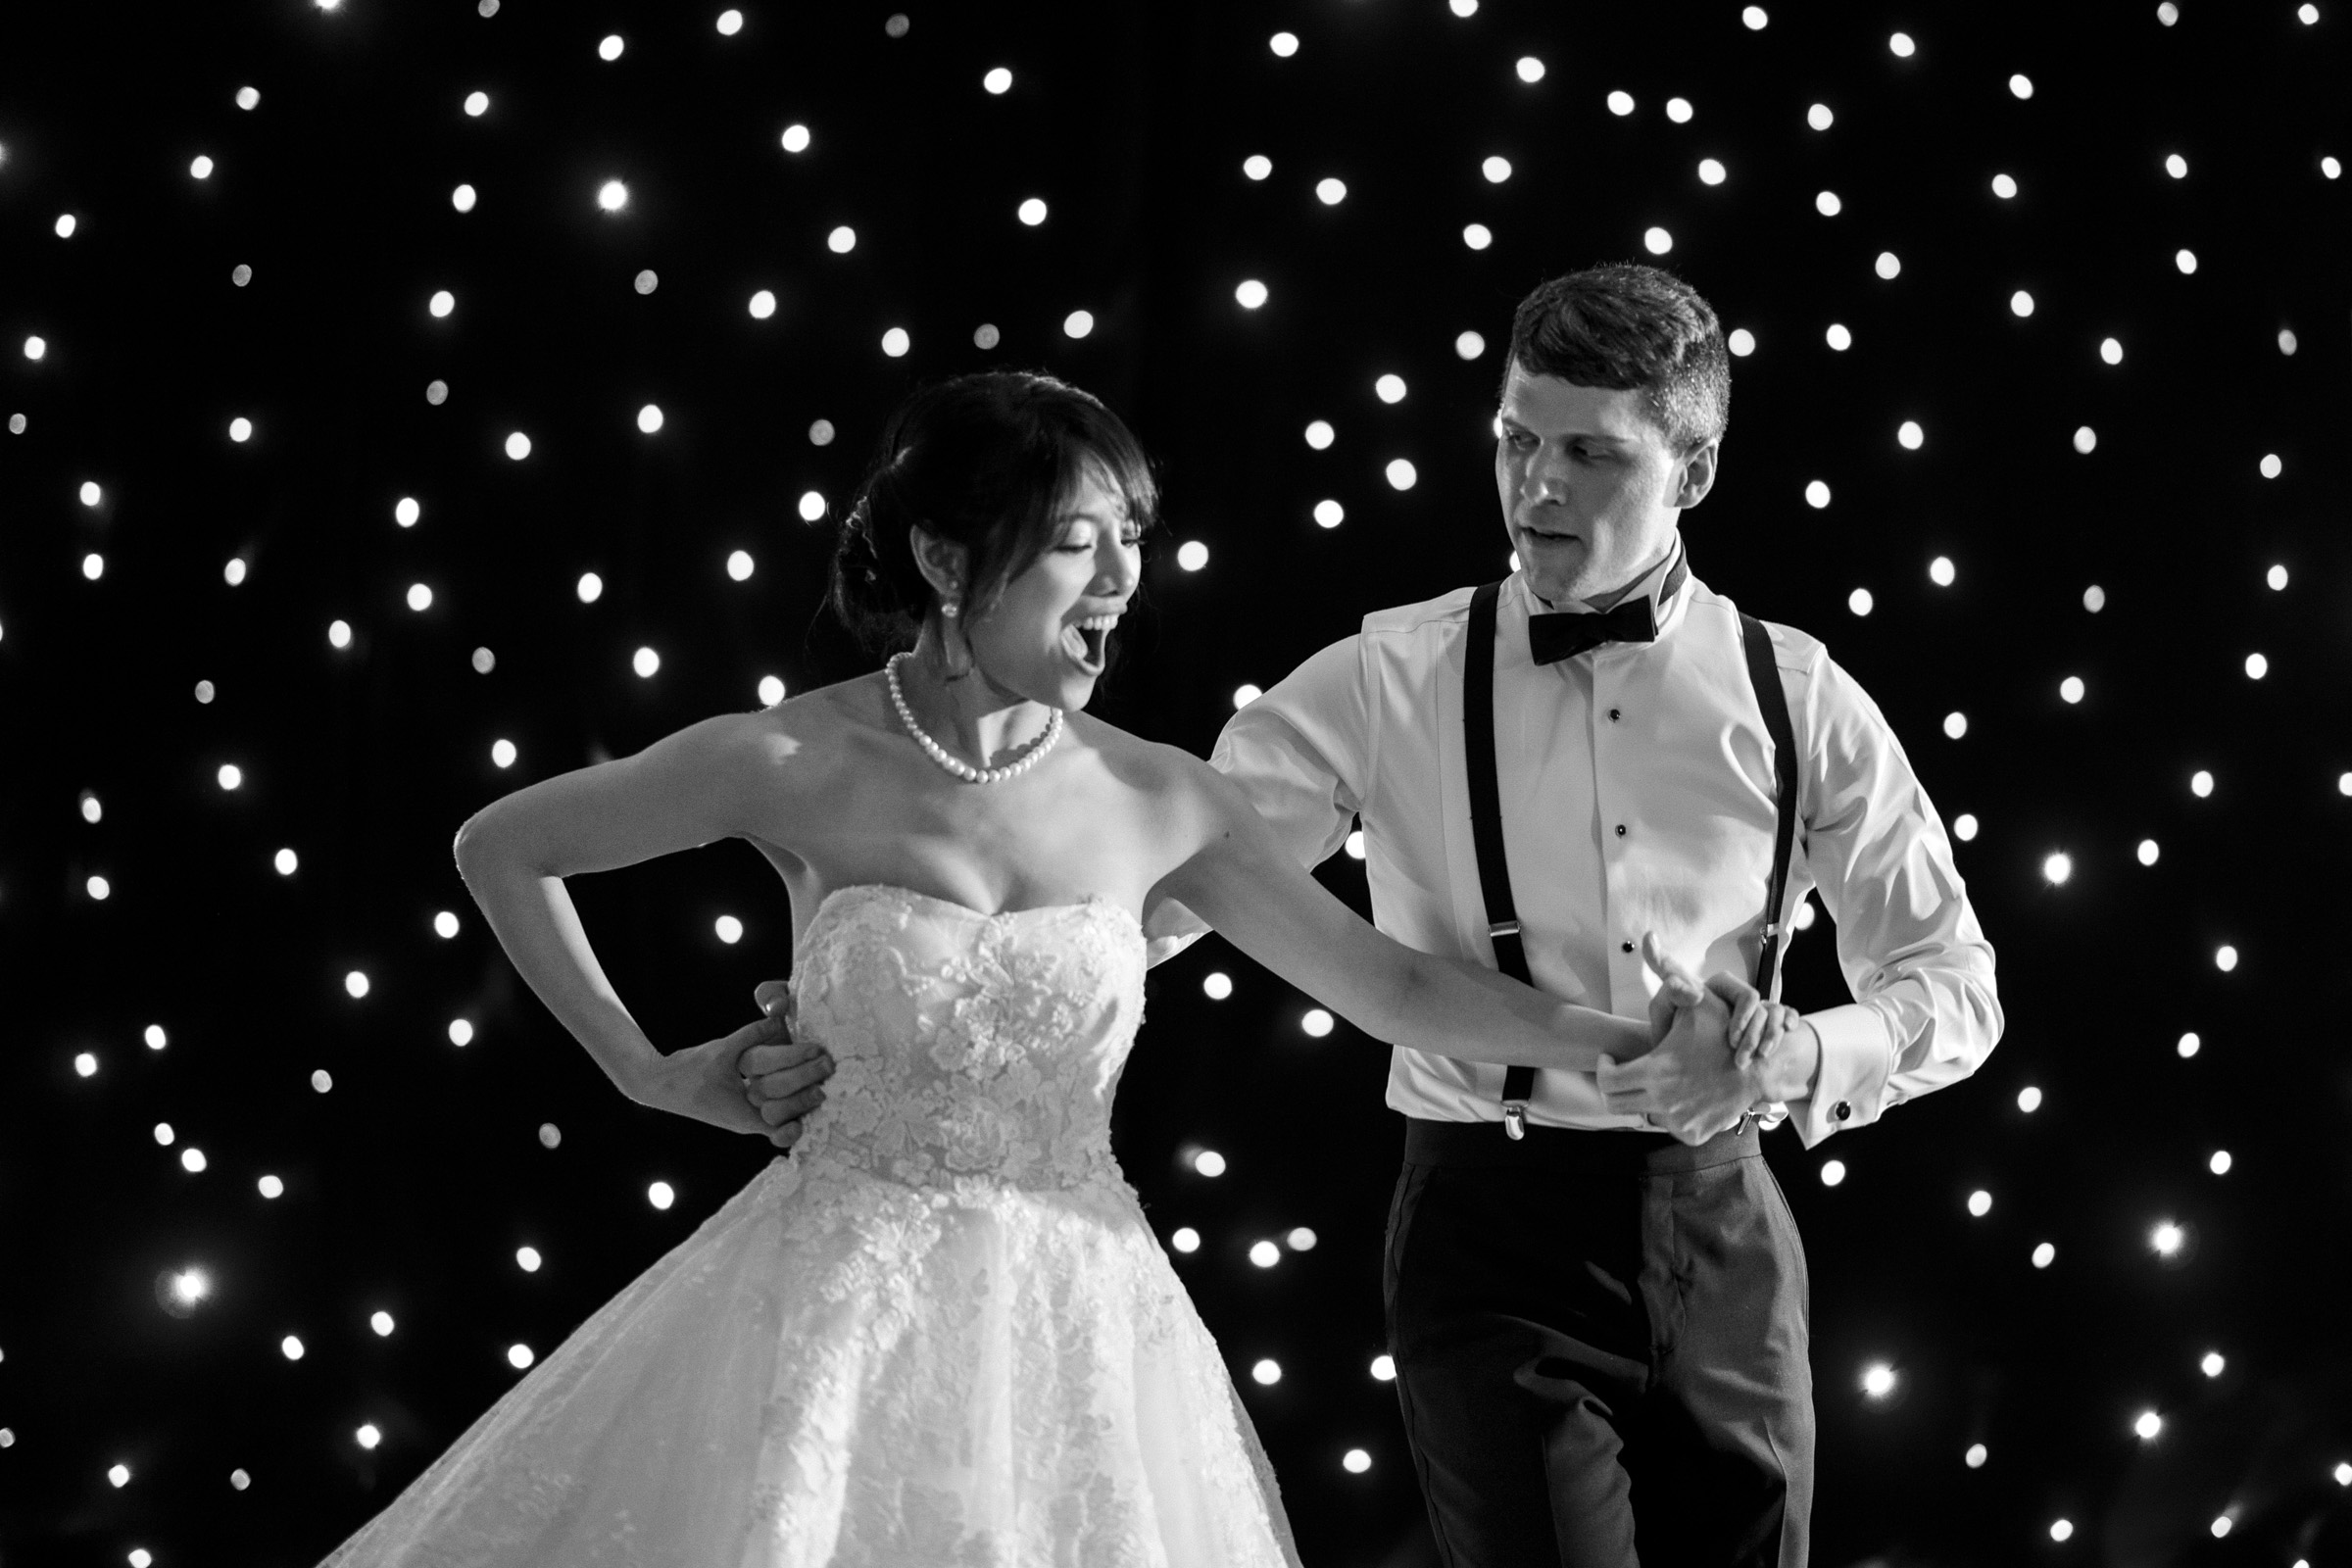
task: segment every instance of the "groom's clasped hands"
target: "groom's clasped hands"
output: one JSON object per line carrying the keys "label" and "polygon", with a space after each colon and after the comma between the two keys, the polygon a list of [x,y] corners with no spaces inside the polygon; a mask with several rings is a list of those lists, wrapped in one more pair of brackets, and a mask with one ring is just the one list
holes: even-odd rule
{"label": "groom's clasped hands", "polygon": [[1602,1055],[1595,1077],[1611,1112],[1639,1115],[1686,1145],[1698,1145],[1736,1125],[1743,1113],[1775,1101],[1798,1097],[1787,1085],[1810,1080],[1810,1070],[1797,1071],[1788,1043],[1799,1025],[1794,1009],[1762,997],[1753,984],[1724,971],[1704,979],[1665,954],[1652,933],[1642,943],[1643,959],[1663,982],[1650,1001],[1651,1050],[1623,1063]]}
{"label": "groom's clasped hands", "polygon": [[[1663,982],[1649,1004],[1653,1046],[1642,1056],[1620,1062],[1603,1055],[1595,1078],[1612,1111],[1638,1115],[1686,1144],[1700,1144],[1737,1123],[1742,1113],[1767,1102],[1798,1098],[1781,1079],[1800,1085],[1811,1076],[1788,1059],[1797,1017],[1792,1008],[1761,997],[1750,983],[1725,972],[1703,980],[1665,954],[1651,935],[1643,941],[1643,957]],[[788,1148],[799,1138],[802,1120],[821,1104],[834,1062],[819,1045],[792,1038],[789,984],[771,979],[754,993],[765,1016],[741,1034],[750,1040],[737,1058],[744,1093],[777,1148]]]}

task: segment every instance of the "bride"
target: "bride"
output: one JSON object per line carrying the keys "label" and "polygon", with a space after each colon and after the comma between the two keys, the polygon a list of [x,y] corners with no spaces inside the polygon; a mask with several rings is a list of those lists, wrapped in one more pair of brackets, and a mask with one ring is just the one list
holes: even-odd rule
{"label": "bride", "polygon": [[[747,1100],[736,1058],[753,1030],[663,1055],[640,1030],[601,970],[563,880],[735,836],[766,856],[791,894],[797,1030],[838,1064],[805,1137],[575,1332],[327,1562],[345,1565],[1280,1565],[1298,1560],[1274,1481],[1223,1363],[1110,1155],[1111,1093],[1142,1015],[1146,916],[1176,899],[1267,967],[1379,1039],[1467,1059],[1583,1070],[1648,1051],[1653,1031],[1396,945],[1358,919],[1281,851],[1236,789],[1200,760],[1083,714],[1135,588],[1156,496],[1143,454],[1121,422],[1091,396],[1043,375],[992,372],[919,391],[892,418],[836,555],[834,608],[870,640],[906,645],[882,672],[683,729],[638,755],[532,784],[483,808],[457,836],[460,869],[518,972],[631,1100],[730,1130],[783,1141]],[[1661,1023],[1710,1004],[1686,976],[1673,976]]]}

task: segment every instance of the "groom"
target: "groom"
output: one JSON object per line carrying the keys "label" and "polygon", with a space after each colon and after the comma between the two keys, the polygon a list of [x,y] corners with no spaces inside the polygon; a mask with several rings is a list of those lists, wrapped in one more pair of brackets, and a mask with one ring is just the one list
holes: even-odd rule
{"label": "groom", "polygon": [[1387,1099],[1406,1119],[1403,1167],[1391,1207],[1383,1285],[1403,1422],[1446,1568],[1804,1564],[1814,1455],[1804,1255],[1788,1207],[1759,1153],[1758,1123],[1792,1119],[1807,1147],[1975,1070],[2000,1033],[1991,953],[1967,903],[1943,828],[1878,708],[1812,637],[1749,618],[1692,575],[1678,524],[1714,485],[1729,405],[1729,359],[1715,313],[1691,287],[1660,270],[1624,264],[1546,281],[1517,308],[1495,423],[1496,495],[1516,567],[1502,583],[1376,613],[1232,718],[1213,756],[1304,863],[1327,858],[1360,817],[1376,923],[1412,947],[1494,964],[1560,998],[1642,1017],[1656,987],[1637,943],[1654,930],[1669,963],[1745,977],[1770,997],[1790,911],[1818,889],[1857,1002],[1796,1017],[1768,1054],[1736,1058],[1721,1033],[1677,1028],[1649,1055],[1589,1074],[1504,1070],[1396,1050]]}
{"label": "groom", "polygon": [[[1517,567],[1504,582],[1373,614],[1234,717],[1213,754],[1303,864],[1328,858],[1360,817],[1376,924],[1409,946],[1493,965],[1558,997],[1663,1024],[1640,940],[1654,930],[1665,961],[1772,994],[1789,912],[1818,889],[1856,1003],[1795,1017],[1769,1052],[1736,1056],[1717,1009],[1666,1034],[1650,1054],[1591,1075],[1485,1067],[1397,1049],[1386,1098],[1406,1118],[1403,1167],[1391,1207],[1383,1286],[1403,1422],[1446,1568],[1804,1565],[1814,1440],[1802,1247],[1759,1150],[1759,1125],[1791,1118],[1807,1147],[1973,1071],[1999,1036],[1992,962],[1934,810],[1876,706],[1811,637],[1747,617],[1690,573],[1678,523],[1713,487],[1728,407],[1729,360],[1715,314],[1688,284],[1647,266],[1610,266],[1547,281],[1518,307],[1495,423],[1497,498]],[[756,1047],[744,1058],[781,1142],[820,1092],[801,1048]]]}

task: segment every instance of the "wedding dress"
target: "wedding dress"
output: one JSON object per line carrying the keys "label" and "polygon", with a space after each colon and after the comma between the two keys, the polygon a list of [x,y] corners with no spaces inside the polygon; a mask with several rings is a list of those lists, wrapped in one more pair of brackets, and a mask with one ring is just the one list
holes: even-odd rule
{"label": "wedding dress", "polygon": [[1298,1562],[1272,1476],[1225,1365],[1110,1155],[1107,1119],[1116,1081],[1141,1018],[1146,944],[1132,913],[1104,900],[990,915],[906,889],[868,885],[835,890],[809,920],[794,968],[799,1032],[830,1049],[838,1068],[803,1139],[583,1325],[480,1418],[391,1504],[326,1560],[326,1568],[1276,1568]]}

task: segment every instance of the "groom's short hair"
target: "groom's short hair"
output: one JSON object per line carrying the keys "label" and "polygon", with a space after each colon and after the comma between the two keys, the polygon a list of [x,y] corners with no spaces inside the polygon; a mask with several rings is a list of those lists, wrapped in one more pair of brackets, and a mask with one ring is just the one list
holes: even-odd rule
{"label": "groom's short hair", "polygon": [[1544,281],[1524,298],[1515,312],[1504,378],[1514,363],[1528,373],[1551,375],[1581,386],[1641,390],[1653,418],[1673,447],[1686,452],[1721,436],[1727,427],[1730,387],[1729,355],[1716,314],[1696,289],[1665,270],[1642,264],[1623,263],[1594,267]]}

